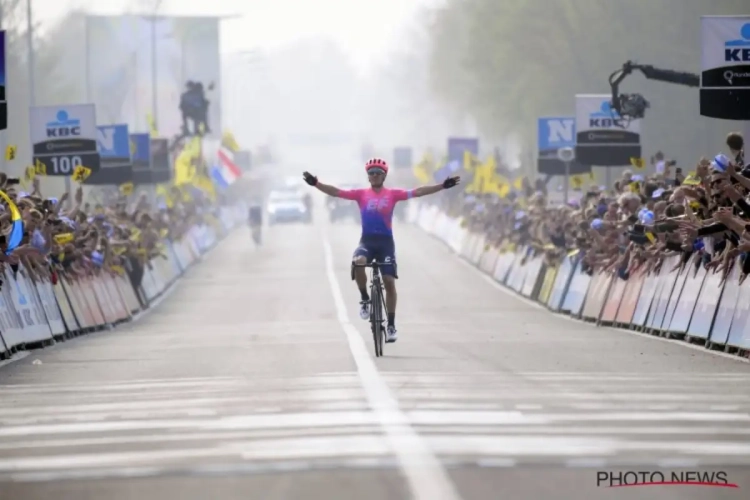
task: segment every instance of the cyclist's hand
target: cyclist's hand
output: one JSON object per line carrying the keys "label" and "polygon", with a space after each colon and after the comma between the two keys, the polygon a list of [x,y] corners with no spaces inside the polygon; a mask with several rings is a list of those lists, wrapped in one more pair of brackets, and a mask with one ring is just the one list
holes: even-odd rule
{"label": "cyclist's hand", "polygon": [[313,175],[306,171],[304,172],[303,173],[303,178],[306,183],[311,186],[316,186],[318,182],[317,176],[313,176]]}
{"label": "cyclist's hand", "polygon": [[443,185],[443,189],[447,189],[451,188],[455,186],[460,183],[460,179],[459,175],[454,177],[450,177],[444,180]]}

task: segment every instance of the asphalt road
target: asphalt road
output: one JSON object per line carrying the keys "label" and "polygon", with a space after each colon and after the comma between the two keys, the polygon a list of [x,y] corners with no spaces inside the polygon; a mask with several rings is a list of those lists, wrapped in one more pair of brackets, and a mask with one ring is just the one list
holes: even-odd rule
{"label": "asphalt road", "polygon": [[[247,231],[238,231],[209,255],[156,310],[135,324],[68,342],[0,368],[0,499],[297,499],[578,499],[582,498],[693,499],[747,498],[750,487],[750,365],[668,343],[572,321],[550,314],[499,290],[434,239],[408,224],[396,226],[399,272],[398,343],[386,345],[384,358],[374,360],[368,326],[357,315],[358,294],[349,278],[349,258],[358,238],[358,227],[320,224],[267,227],[264,248],[254,249]],[[727,471],[727,480],[740,488],[669,486],[610,488],[606,480],[597,488],[598,474],[657,471],[673,471]]]}

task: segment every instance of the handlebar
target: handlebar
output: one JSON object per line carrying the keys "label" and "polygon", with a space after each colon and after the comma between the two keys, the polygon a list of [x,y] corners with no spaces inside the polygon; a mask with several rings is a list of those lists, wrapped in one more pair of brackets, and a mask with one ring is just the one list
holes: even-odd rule
{"label": "handlebar", "polygon": [[360,264],[352,263],[353,268],[354,267],[380,267],[392,265],[392,263],[382,262],[373,261],[372,263],[366,264]]}

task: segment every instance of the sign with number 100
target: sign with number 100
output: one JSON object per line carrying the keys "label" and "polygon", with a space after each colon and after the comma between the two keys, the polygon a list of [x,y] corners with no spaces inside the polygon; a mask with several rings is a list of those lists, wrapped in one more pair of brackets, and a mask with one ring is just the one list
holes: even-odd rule
{"label": "sign with number 100", "polygon": [[76,167],[83,165],[81,156],[75,155],[69,156],[53,156],[49,158],[52,168],[53,175],[65,175],[72,174]]}

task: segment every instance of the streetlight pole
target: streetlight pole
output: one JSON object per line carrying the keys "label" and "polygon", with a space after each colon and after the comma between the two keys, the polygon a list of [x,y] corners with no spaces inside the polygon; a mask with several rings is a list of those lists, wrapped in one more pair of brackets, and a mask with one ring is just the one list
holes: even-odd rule
{"label": "streetlight pole", "polygon": [[155,130],[158,130],[158,109],[157,86],[157,36],[156,38],[157,29],[156,25],[157,21],[157,14],[163,0],[155,0],[151,18],[151,47],[152,69],[152,80],[151,84],[152,90],[152,116]]}
{"label": "streetlight pole", "polygon": [[35,57],[33,41],[33,20],[31,0],[27,0],[26,6],[27,8],[27,34],[28,56],[28,74],[30,91],[29,94],[29,103],[30,107],[35,106],[35,92],[36,88],[35,81]]}
{"label": "streetlight pole", "polygon": [[557,150],[557,155],[558,159],[564,163],[565,167],[564,195],[564,205],[567,205],[569,201],[570,168],[570,165],[575,158],[575,150],[570,147],[565,147]]}

